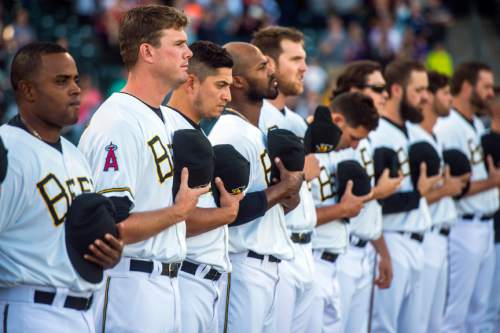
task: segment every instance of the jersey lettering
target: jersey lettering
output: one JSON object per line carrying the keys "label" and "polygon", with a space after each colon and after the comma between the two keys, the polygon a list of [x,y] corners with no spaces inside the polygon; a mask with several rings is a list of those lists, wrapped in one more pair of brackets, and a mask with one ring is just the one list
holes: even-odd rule
{"label": "jersey lettering", "polygon": [[334,190],[334,183],[333,179],[327,171],[325,167],[323,165],[320,169],[320,174],[318,178],[319,185],[320,189],[320,193],[321,201],[324,201],[332,197],[336,194]]}
{"label": "jersey lettering", "polygon": [[[77,195],[73,190],[75,183],[75,179],[69,179],[65,181],[66,189],[63,184],[54,174],[50,173],[36,184],[39,191],[52,218],[54,225],[57,226],[64,222],[69,207],[71,202]],[[81,183],[91,184],[90,180],[85,177],[77,177],[78,181],[82,190],[81,192],[91,192],[91,187],[82,187]]]}
{"label": "jersey lettering", "polygon": [[271,181],[270,177],[271,173],[271,161],[268,154],[266,150],[264,150],[262,154],[260,156],[261,164],[263,168],[264,171],[266,184],[269,186],[271,185]]}
{"label": "jersey lettering", "polygon": [[470,153],[470,161],[472,165],[475,165],[483,162],[484,156],[483,158],[483,153],[482,148],[480,145],[476,145],[476,144],[473,139],[469,139],[468,142],[468,146]]}
{"label": "jersey lettering", "polygon": [[403,176],[407,177],[406,176],[410,175],[410,170],[409,159],[406,151],[401,147],[397,150],[397,155],[399,163],[399,169],[403,175]]}
{"label": "jersey lettering", "polygon": [[116,159],[115,151],[119,148],[111,142],[110,143],[109,145],[104,148],[108,152],[105,159],[105,163],[103,171],[107,171],[111,168],[115,170],[113,171],[118,171],[119,167],[118,166],[117,157]]}
{"label": "jersey lettering", "polygon": [[160,183],[162,183],[168,178],[172,176],[173,172],[173,164],[170,155],[169,151],[165,147],[158,136],[159,135],[155,135],[148,143],[153,155],[157,171],[157,175]]}
{"label": "jersey lettering", "polygon": [[374,167],[373,160],[371,155],[366,148],[362,148],[360,151],[361,160],[367,174],[370,178],[374,177]]}

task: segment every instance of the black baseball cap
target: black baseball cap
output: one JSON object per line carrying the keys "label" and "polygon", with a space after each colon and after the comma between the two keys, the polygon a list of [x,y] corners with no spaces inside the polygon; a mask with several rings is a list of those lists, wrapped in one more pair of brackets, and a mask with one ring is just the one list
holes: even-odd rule
{"label": "black baseball cap", "polygon": [[443,151],[443,159],[445,163],[449,166],[450,170],[450,174],[455,177],[464,175],[471,172],[471,167],[470,162],[466,155],[461,151],[457,149],[447,149]]}
{"label": "black baseball cap", "polygon": [[0,136],[0,184],[2,183],[6,176],[8,163],[7,156],[7,149],[6,149],[2,140]]}
{"label": "black baseball cap", "polygon": [[104,235],[108,233],[118,238],[118,232],[116,226],[116,211],[115,207],[110,199],[102,195],[95,193],[83,193],[74,199],[67,213],[65,224],[65,237],[68,256],[75,270],[85,280],[92,283],[98,283],[102,281],[103,277],[103,268],[85,259],[83,254],[90,254],[89,247],[96,239],[104,239]]}
{"label": "black baseball cap", "polygon": [[390,148],[386,147],[379,147],[374,150],[373,160],[374,164],[374,170],[375,180],[377,181],[385,169],[389,169],[389,177],[393,178],[399,176],[399,161],[398,157],[397,152]]}
{"label": "black baseball cap", "polygon": [[498,167],[500,164],[500,133],[491,132],[486,134],[481,138],[481,142],[485,159],[486,164],[486,156],[492,156],[494,164]]}
{"label": "black baseball cap", "polygon": [[304,139],[305,150],[307,154],[312,153],[327,153],[334,150],[337,146],[340,140],[342,133],[339,127],[334,124],[332,120],[330,111],[327,106],[320,105],[315,110],[313,122],[308,127],[305,134]]}
{"label": "black baseball cap", "polygon": [[409,153],[410,175],[413,183],[416,189],[420,173],[420,166],[422,162],[425,162],[427,167],[427,176],[434,176],[440,173],[441,164],[441,160],[438,153],[434,147],[430,143],[423,141],[417,142],[410,145],[408,155]]}
{"label": "black baseball cap", "polygon": [[268,131],[267,138],[268,152],[272,162],[271,173],[271,179],[280,179],[279,175],[279,171],[274,162],[275,157],[279,157],[286,169],[290,171],[303,171],[305,160],[305,150],[302,141],[291,131],[284,129],[273,129]]}
{"label": "black baseball cap", "polygon": [[194,129],[184,129],[174,132],[172,144],[173,144],[173,161],[174,165],[173,188],[173,193],[174,199],[179,189],[181,178],[182,168],[187,167],[189,172],[188,187],[193,188],[208,185],[212,180],[214,169],[214,152],[211,144],[207,138],[200,130]]}
{"label": "black baseball cap", "polygon": [[347,160],[340,162],[337,166],[337,194],[339,202],[345,192],[348,181],[352,179],[353,183],[352,193],[357,196],[362,196],[370,193],[371,189],[371,182],[369,177],[366,171],[360,163],[355,160]]}
{"label": "black baseball cap", "polygon": [[[215,156],[214,175],[213,179],[219,177],[223,181],[226,191],[232,194],[238,194],[243,192],[248,186],[250,173],[250,162],[241,155],[231,144],[221,144],[213,146]],[[220,197],[219,192],[215,184],[212,184],[212,192],[217,205],[220,206],[219,196]]]}

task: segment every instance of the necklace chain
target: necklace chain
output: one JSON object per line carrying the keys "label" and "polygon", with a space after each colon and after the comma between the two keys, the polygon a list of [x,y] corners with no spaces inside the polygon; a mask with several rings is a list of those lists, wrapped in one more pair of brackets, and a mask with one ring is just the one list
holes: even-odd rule
{"label": "necklace chain", "polygon": [[43,141],[43,140],[39,133],[31,127],[21,115],[20,114],[20,118],[23,124],[27,127],[28,131],[40,140]]}

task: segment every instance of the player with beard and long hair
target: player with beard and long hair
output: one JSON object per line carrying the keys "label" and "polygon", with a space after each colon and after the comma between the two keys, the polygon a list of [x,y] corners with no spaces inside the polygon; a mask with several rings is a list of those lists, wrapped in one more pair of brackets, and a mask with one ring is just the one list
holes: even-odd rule
{"label": "player with beard and long hair", "polygon": [[387,84],[389,96],[386,107],[381,113],[382,117],[376,130],[370,134],[373,148],[375,164],[384,159],[383,152],[390,152],[397,156],[400,172],[404,177],[400,187],[395,193],[382,200],[383,230],[385,240],[392,257],[393,279],[391,286],[386,289],[376,289],[372,327],[372,332],[417,332],[420,328],[417,320],[421,310],[422,288],[421,272],[423,267],[424,257],[422,244],[424,235],[431,223],[425,196],[439,179],[439,176],[428,177],[425,162],[420,167],[420,176],[416,185],[412,184],[410,173],[408,153],[409,143],[407,121],[416,122],[423,120],[422,109],[427,101],[428,77],[422,64],[412,61],[394,61],[387,66],[384,74]]}
{"label": "player with beard and long hair", "polygon": [[449,236],[449,280],[446,305],[443,322],[443,332],[455,332],[464,331],[471,332],[490,331],[485,327],[489,325],[486,314],[489,298],[493,292],[491,288],[495,262],[493,227],[493,216],[499,206],[500,167],[495,166],[491,156],[484,156],[481,146],[481,137],[485,132],[485,128],[478,116],[490,107],[490,103],[494,96],[494,77],[490,66],[477,62],[467,62],[458,66],[452,78],[450,86],[453,97],[452,109],[449,116],[438,121],[434,132],[441,138],[446,149],[452,148],[461,150],[471,161],[471,181],[467,192],[456,202],[458,218]]}
{"label": "player with beard and long hair", "polygon": [[221,332],[272,332],[271,323],[276,314],[274,305],[277,283],[279,279],[279,266],[281,261],[291,259],[294,253],[291,241],[286,230],[284,210],[281,205],[289,195],[297,194],[303,182],[303,172],[289,172],[279,160],[275,162],[280,171],[280,182],[272,185],[270,176],[271,162],[266,148],[265,135],[258,127],[260,114],[264,97],[274,99],[278,93],[274,71],[269,65],[269,61],[256,46],[246,43],[234,42],[224,46],[234,60],[232,84],[230,88],[232,99],[229,106],[215,124],[209,135],[212,144],[230,144],[250,162],[250,179],[245,197],[255,196],[254,202],[246,208],[244,206],[246,199],[240,203],[240,211],[250,208],[253,212],[261,212],[248,221],[236,221],[229,226],[229,249],[233,272],[222,275],[221,290],[225,290],[225,295],[221,295],[222,301],[219,322]]}

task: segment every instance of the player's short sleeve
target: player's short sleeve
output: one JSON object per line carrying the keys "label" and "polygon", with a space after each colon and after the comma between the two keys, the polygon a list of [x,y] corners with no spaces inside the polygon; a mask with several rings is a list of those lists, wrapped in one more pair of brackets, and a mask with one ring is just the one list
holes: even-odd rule
{"label": "player's short sleeve", "polygon": [[288,117],[289,118],[287,123],[285,126],[285,128],[291,131],[297,136],[302,139],[305,137],[305,134],[307,130],[308,125],[305,119],[303,118],[299,115],[292,111],[288,111],[287,113]]}
{"label": "player's short sleeve", "polygon": [[20,219],[21,215],[26,208],[28,202],[33,201],[28,199],[28,188],[25,184],[23,177],[23,170],[9,166],[7,173],[7,176],[4,181],[0,186],[0,233],[8,227],[12,223]]}
{"label": "player's short sleeve", "polygon": [[133,204],[135,196],[138,174],[142,168],[140,166],[145,161],[144,152],[144,144],[140,137],[141,132],[139,126],[130,121],[116,119],[113,123],[104,124],[96,121],[92,122],[84,132],[80,140],[78,147],[85,156],[89,163],[94,181],[96,192],[111,197],[120,197],[127,196]]}

